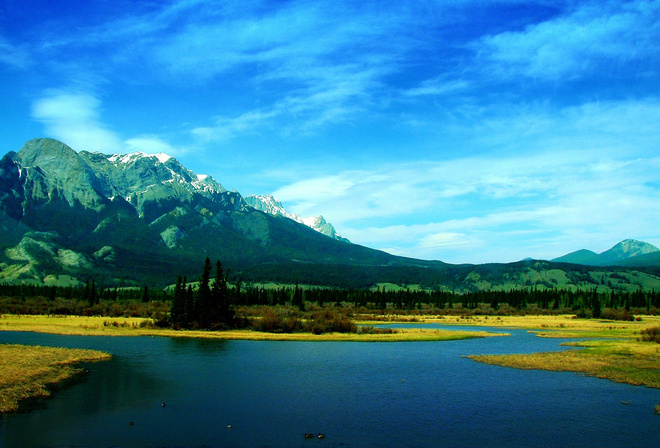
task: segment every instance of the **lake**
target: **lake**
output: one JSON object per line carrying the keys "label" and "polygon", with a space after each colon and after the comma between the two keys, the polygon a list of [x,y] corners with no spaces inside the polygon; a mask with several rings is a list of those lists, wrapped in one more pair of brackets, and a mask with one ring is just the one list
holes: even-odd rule
{"label": "lake", "polygon": [[[444,342],[399,342],[395,343],[231,341],[152,337],[90,337],[0,332],[0,342],[99,349],[114,354],[112,361],[86,364],[89,371],[84,380],[63,390],[31,412],[0,418],[0,447],[394,447],[660,447],[660,416],[654,415],[653,406],[660,403],[660,390],[631,386],[565,372],[526,371],[477,363],[462,356],[473,354],[524,353],[566,349],[558,345],[563,340],[539,338],[522,330],[506,330],[512,336]],[[306,439],[304,433],[314,433],[315,438]]]}

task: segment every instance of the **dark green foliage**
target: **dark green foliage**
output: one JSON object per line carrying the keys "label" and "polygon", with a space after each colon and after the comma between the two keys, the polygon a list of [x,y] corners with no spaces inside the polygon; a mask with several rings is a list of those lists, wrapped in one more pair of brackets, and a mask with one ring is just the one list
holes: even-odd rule
{"label": "dark green foliage", "polygon": [[185,277],[178,276],[175,286],[170,315],[171,324],[175,327],[185,327],[187,322],[186,315],[186,282]]}
{"label": "dark green foliage", "polygon": [[199,285],[195,297],[195,312],[193,320],[196,324],[202,328],[207,328],[212,319],[210,279],[212,268],[212,264],[209,258],[207,257],[204,263],[202,274],[199,281]]}
{"label": "dark green foliage", "polygon": [[[216,265],[216,277],[211,292],[211,310],[212,322],[215,327],[232,327],[235,323],[235,313],[230,294],[229,294],[227,282],[227,275],[223,272],[223,268],[221,262],[217,260]],[[240,280],[236,286],[236,297],[240,297]]]}

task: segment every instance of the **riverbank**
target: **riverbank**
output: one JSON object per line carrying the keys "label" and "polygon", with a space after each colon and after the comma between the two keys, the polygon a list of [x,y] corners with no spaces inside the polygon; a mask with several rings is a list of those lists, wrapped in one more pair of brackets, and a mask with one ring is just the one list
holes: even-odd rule
{"label": "riverbank", "polygon": [[466,339],[478,337],[507,336],[500,332],[427,329],[422,327],[399,329],[394,333],[325,333],[321,334],[305,333],[272,333],[249,330],[206,331],[176,330],[153,327],[151,319],[135,318],[117,318],[66,316],[1,315],[0,320],[0,331],[25,331],[71,335],[102,336],[150,336],[208,338],[242,340],[305,341],[387,342],[438,341],[445,341]]}
{"label": "riverbank", "polygon": [[0,344],[0,413],[16,412],[22,403],[30,399],[50,397],[52,390],[71,380],[83,371],[75,367],[76,363],[108,359],[112,357],[108,354],[90,350]]}
{"label": "riverbank", "polygon": [[458,319],[461,325],[483,325],[508,328],[525,328],[541,337],[588,339],[584,341],[561,344],[578,348],[573,350],[527,354],[495,355],[473,355],[468,358],[485,363],[521,369],[534,369],[556,371],[570,371],[622,383],[660,388],[660,343],[640,341],[643,330],[660,326],[660,319],[656,316],[640,316],[639,320],[627,322],[592,319],[576,319],[570,316],[516,316],[492,318],[476,316],[469,319]]}
{"label": "riverbank", "polygon": [[[480,362],[524,369],[535,369],[578,372],[625,383],[660,388],[660,343],[638,341],[643,330],[660,326],[660,316],[642,316],[636,321],[616,321],[592,319],[577,319],[571,315],[531,316],[449,316],[425,317],[414,322],[420,324],[403,329],[397,329],[397,333],[328,333],[317,335],[310,333],[271,333],[248,330],[208,331],[173,330],[153,327],[150,319],[65,316],[30,316],[2,315],[0,319],[0,331],[27,331],[73,335],[132,336],[151,336],[286,341],[402,342],[407,341],[446,341],[478,337],[505,336],[504,332],[425,329],[425,323],[467,326],[485,326],[506,329],[527,329],[541,337],[548,337],[596,339],[570,344],[581,349],[566,351],[518,355],[475,355],[470,358]],[[402,322],[395,316],[384,320],[369,320],[367,316],[362,316],[368,320],[358,321],[361,325]]]}
{"label": "riverbank", "polygon": [[570,371],[622,383],[656,388],[660,388],[660,344],[652,342],[639,342],[635,340],[594,340],[564,344],[570,346],[579,347],[583,349],[529,354],[491,355],[473,355],[468,357],[478,362],[522,369],[532,369],[556,371]]}

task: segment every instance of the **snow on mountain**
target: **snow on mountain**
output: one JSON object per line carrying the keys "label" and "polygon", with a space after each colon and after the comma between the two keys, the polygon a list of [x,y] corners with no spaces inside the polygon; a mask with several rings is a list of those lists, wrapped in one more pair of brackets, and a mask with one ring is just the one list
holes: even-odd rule
{"label": "snow on mountain", "polygon": [[193,193],[220,193],[226,191],[223,186],[210,176],[195,173],[182,166],[175,158],[165,153],[149,154],[140,151],[127,154],[97,155],[105,158],[115,167],[125,171],[129,171],[134,168],[143,172],[145,165],[150,165],[155,175],[150,183],[174,183],[179,185]]}
{"label": "snow on mountain", "polygon": [[244,198],[248,204],[256,209],[272,215],[284,217],[305,225],[323,234],[335,239],[348,242],[348,240],[340,236],[332,225],[325,220],[321,215],[314,217],[302,217],[299,215],[288,212],[280,201],[271,195],[251,195]]}

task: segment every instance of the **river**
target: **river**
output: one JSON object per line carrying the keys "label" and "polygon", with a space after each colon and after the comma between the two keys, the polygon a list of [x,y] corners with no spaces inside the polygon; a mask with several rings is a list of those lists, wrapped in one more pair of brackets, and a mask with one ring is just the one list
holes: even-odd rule
{"label": "river", "polygon": [[660,446],[660,417],[653,413],[654,405],[660,404],[660,390],[631,386],[567,372],[525,371],[478,363],[463,356],[472,354],[523,353],[567,349],[559,346],[561,340],[539,338],[523,330],[506,330],[512,336],[441,342],[401,342],[393,343],[232,341],[153,337],[83,337],[0,331],[0,342],[98,349],[114,354],[112,361],[88,364],[84,380],[61,391],[32,411],[0,418],[0,447],[306,447],[627,447]]}

